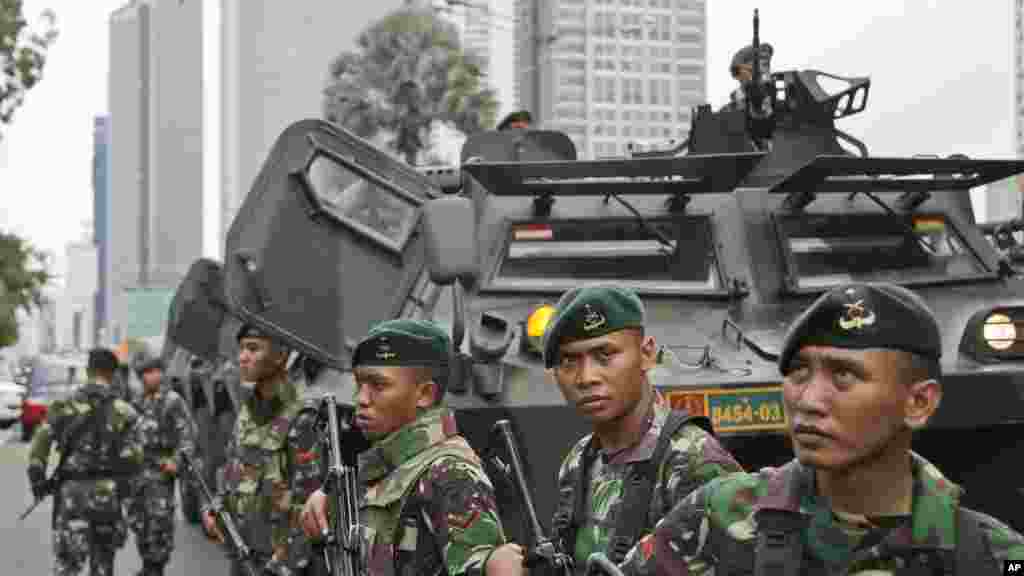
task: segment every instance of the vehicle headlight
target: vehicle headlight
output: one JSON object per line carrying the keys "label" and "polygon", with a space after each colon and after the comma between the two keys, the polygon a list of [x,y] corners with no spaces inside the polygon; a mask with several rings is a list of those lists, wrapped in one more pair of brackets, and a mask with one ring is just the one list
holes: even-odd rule
{"label": "vehicle headlight", "polygon": [[995,362],[1014,359],[1024,359],[1024,341],[1019,337],[1024,335],[1024,308],[1010,308],[988,309],[977,312],[968,320],[961,342],[960,351],[981,362]]}
{"label": "vehicle headlight", "polygon": [[555,307],[551,305],[546,304],[538,307],[531,312],[528,317],[526,323],[526,336],[525,340],[527,349],[536,354],[543,355],[543,339],[546,329],[555,313]]}

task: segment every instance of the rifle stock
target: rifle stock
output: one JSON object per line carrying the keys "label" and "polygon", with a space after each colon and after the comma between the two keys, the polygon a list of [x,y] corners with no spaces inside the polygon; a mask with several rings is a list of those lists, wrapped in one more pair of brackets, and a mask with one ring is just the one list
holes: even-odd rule
{"label": "rifle stock", "polygon": [[526,545],[525,563],[530,569],[532,575],[538,574],[571,576],[573,572],[572,558],[563,551],[549,538],[544,533],[538,519],[520,456],[516,437],[509,420],[499,420],[492,429],[492,435],[496,434],[500,437],[501,443],[508,455],[509,463],[505,464],[496,456],[491,457],[493,463],[515,486],[527,516],[528,529],[531,541]]}
{"label": "rifle stock", "polygon": [[361,550],[358,530],[357,473],[356,467],[343,461],[341,452],[342,442],[339,428],[341,421],[336,400],[333,395],[326,395],[321,401],[322,410],[326,412],[327,434],[323,435],[324,453],[329,457],[325,490],[334,505],[329,528],[322,534],[324,559],[331,576],[358,576],[360,572]]}
{"label": "rifle stock", "polygon": [[202,475],[201,471],[197,468],[191,456],[183,451],[183,460],[191,477],[199,487],[205,500],[209,506],[209,510],[214,513],[227,536],[227,542],[231,550],[231,555],[237,559],[248,576],[259,576],[261,571],[255,566],[255,559],[252,551],[242,537],[233,519],[220,500],[213,494]]}

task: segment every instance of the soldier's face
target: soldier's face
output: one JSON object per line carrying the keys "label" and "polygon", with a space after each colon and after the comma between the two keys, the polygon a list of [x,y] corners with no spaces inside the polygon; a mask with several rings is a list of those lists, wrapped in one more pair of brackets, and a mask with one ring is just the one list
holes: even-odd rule
{"label": "soldier's face", "polygon": [[279,350],[274,350],[269,340],[261,338],[242,338],[239,343],[239,368],[241,380],[248,382],[261,382],[273,376],[281,370],[286,359],[283,352]]}
{"label": "soldier's face", "polygon": [[938,406],[942,391],[936,381],[909,382],[906,353],[890,350],[855,350],[821,346],[806,346],[800,350],[783,382],[784,402],[789,421],[789,430],[797,458],[805,465],[828,470],[844,470],[867,464],[887,453],[887,449],[904,449],[909,446],[893,441],[900,437],[909,440],[908,429],[923,425]]}
{"label": "soldier's face", "polygon": [[162,371],[158,369],[151,369],[145,371],[142,375],[143,384],[146,391],[149,392],[153,392],[159,389],[163,375]]}
{"label": "soldier's face", "polygon": [[601,337],[564,343],[560,347],[560,361],[551,372],[568,404],[575,407],[578,413],[594,424],[614,421],[621,418],[635,409],[643,397],[646,371],[655,366],[656,348],[653,337],[640,335],[640,331],[629,329],[611,333]]}
{"label": "soldier's face", "polygon": [[753,72],[753,68],[751,64],[742,64],[737,67],[736,74],[733,76],[736,80],[742,83],[750,81],[752,78]]}
{"label": "soldier's face", "polygon": [[357,366],[354,371],[356,387],[356,425],[371,439],[380,438],[417,419],[417,408],[427,408],[433,404],[435,384],[424,376],[425,372],[416,368],[403,366]]}

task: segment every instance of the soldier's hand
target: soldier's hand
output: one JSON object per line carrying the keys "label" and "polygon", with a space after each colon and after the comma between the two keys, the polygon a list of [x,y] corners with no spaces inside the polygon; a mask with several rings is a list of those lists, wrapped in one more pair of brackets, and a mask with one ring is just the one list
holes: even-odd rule
{"label": "soldier's hand", "polygon": [[166,474],[173,476],[176,476],[178,471],[177,464],[172,461],[166,461],[161,466],[161,471]]}
{"label": "soldier's hand", "polygon": [[220,544],[224,544],[225,540],[223,535],[217,524],[217,519],[213,511],[207,511],[203,516],[203,525],[207,535],[212,539]]}
{"label": "soldier's hand", "polygon": [[328,528],[328,522],[326,517],[327,501],[327,496],[320,488],[311,494],[304,506],[301,516],[301,521],[303,530],[307,537],[314,540],[320,538],[324,530]]}
{"label": "soldier's hand", "polygon": [[485,568],[485,572],[487,576],[526,576],[528,572],[524,564],[524,550],[519,544],[513,543],[509,543],[503,545],[495,550],[488,559]]}

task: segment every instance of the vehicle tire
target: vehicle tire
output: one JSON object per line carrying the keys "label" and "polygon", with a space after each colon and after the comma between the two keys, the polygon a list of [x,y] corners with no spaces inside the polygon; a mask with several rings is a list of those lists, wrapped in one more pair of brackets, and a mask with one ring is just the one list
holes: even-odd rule
{"label": "vehicle tire", "polygon": [[21,435],[22,441],[27,442],[31,441],[35,426],[36,425],[25,425],[23,422],[22,427]]}
{"label": "vehicle tire", "polygon": [[186,481],[179,481],[179,490],[183,516],[188,523],[195,525],[200,523],[200,505],[198,493],[191,487],[191,483]]}

